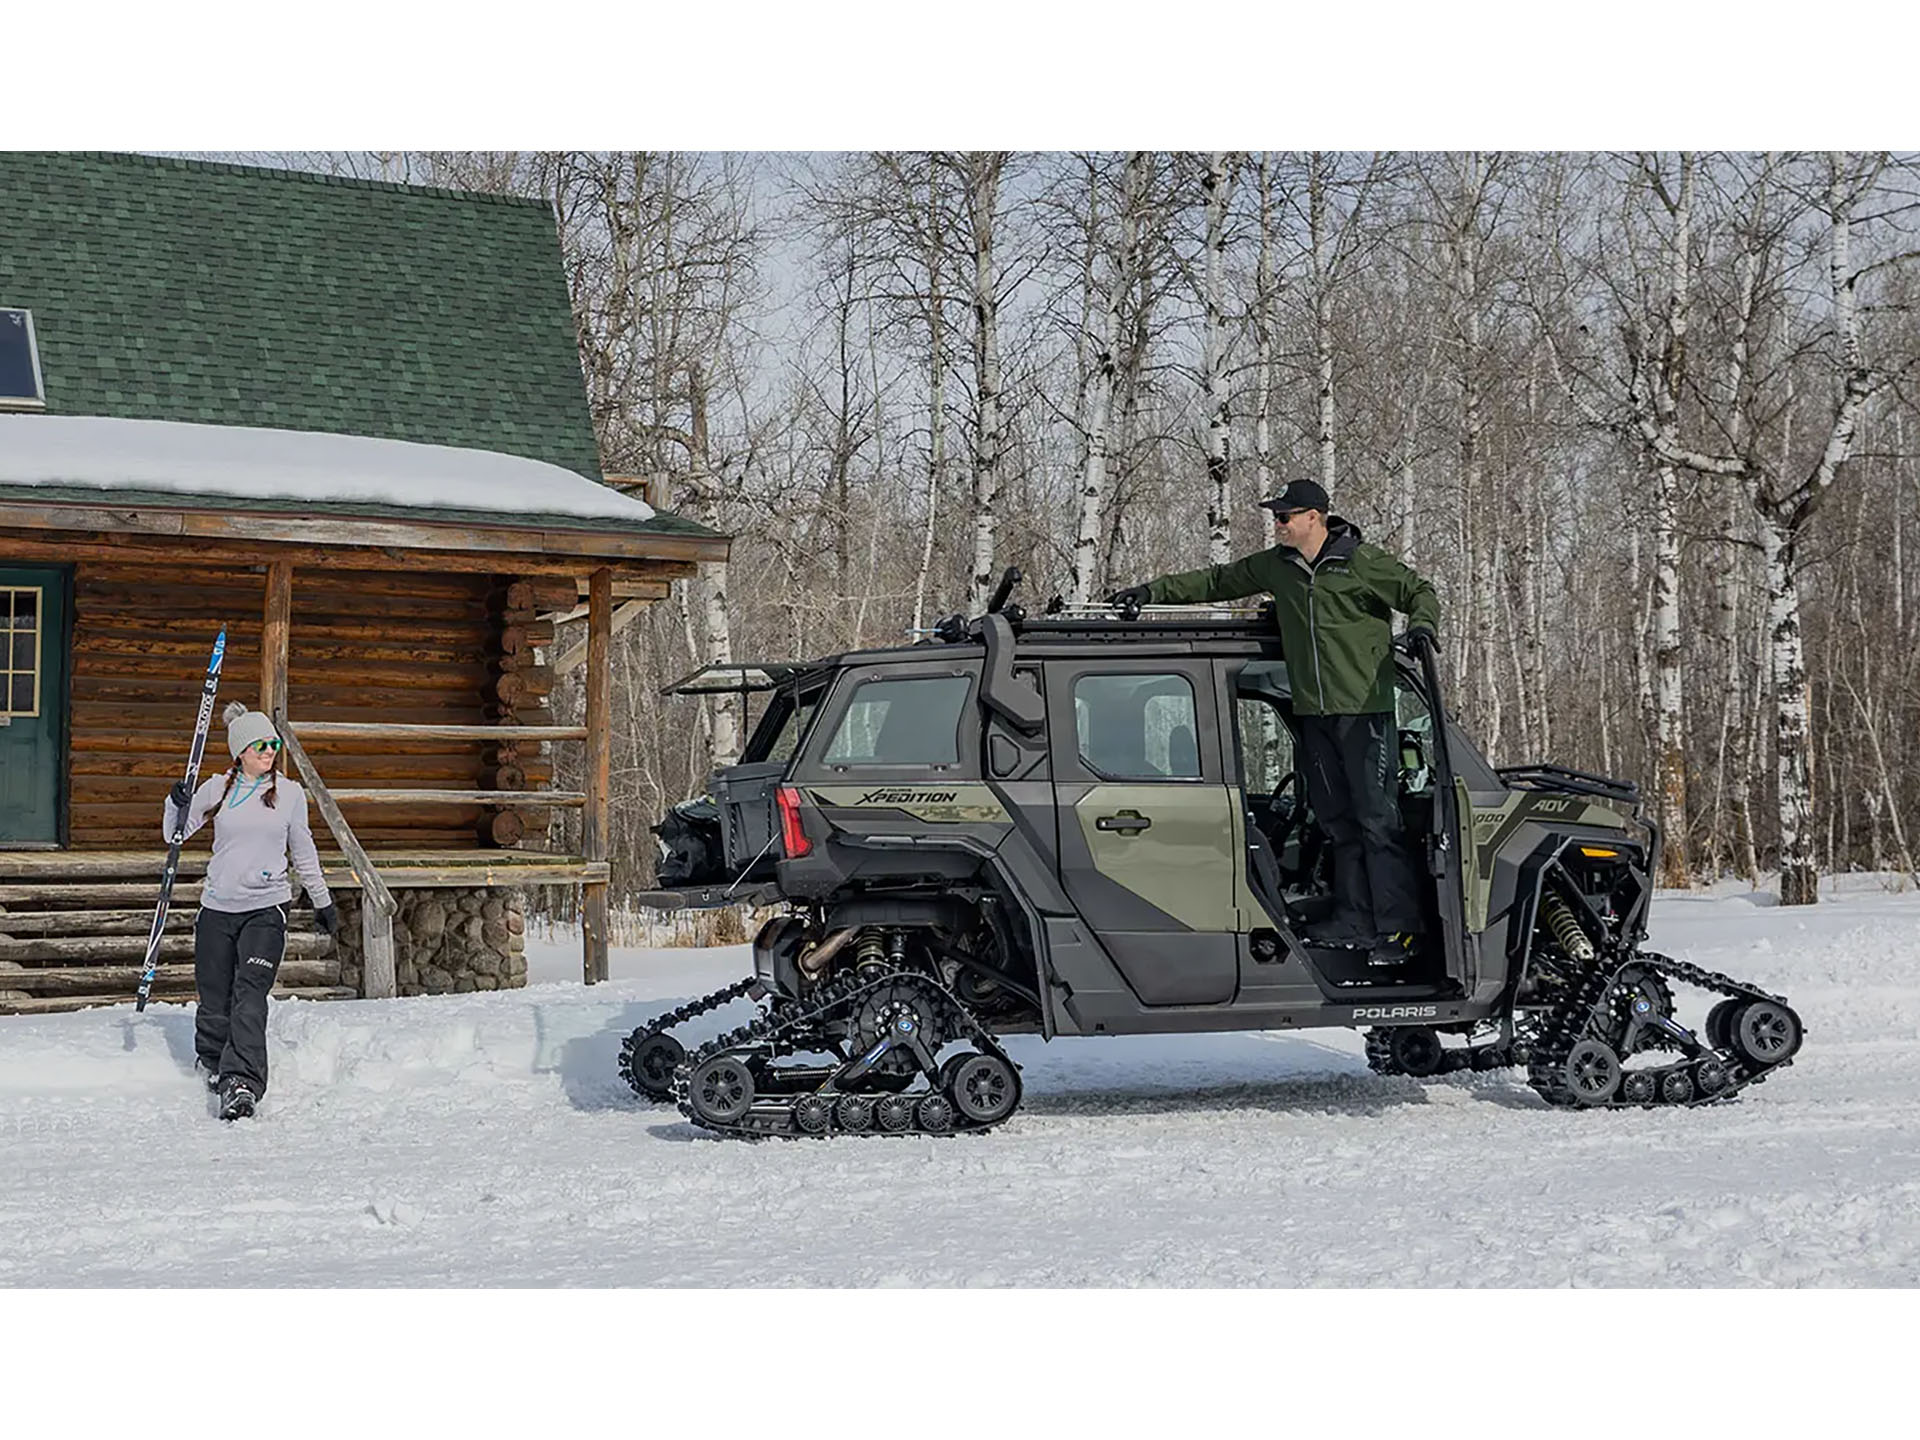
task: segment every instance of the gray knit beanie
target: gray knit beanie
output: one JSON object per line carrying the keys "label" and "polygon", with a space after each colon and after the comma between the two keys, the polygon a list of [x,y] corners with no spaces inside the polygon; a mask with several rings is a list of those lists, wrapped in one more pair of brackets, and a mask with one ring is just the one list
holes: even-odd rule
{"label": "gray knit beanie", "polygon": [[228,746],[233,759],[237,762],[245,748],[258,741],[279,738],[270,718],[262,712],[249,710],[242,702],[234,701],[223,710],[223,720],[226,726]]}

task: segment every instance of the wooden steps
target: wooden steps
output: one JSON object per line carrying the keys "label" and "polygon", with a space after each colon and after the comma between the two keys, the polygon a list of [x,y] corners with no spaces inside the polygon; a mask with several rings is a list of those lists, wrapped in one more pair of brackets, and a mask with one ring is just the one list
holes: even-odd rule
{"label": "wooden steps", "polygon": [[[146,935],[62,935],[0,941],[0,986],[12,972],[5,968],[8,962],[23,964],[30,962],[107,962],[143,959],[146,948]],[[332,950],[333,938],[317,932],[291,929],[286,936],[286,959],[307,958]],[[161,938],[161,960],[182,958],[192,960],[195,941],[190,933],[176,935],[170,931]]]}
{"label": "wooden steps", "polygon": [[[11,940],[24,940],[32,937],[70,935],[111,936],[136,935],[144,939],[150,931],[153,913],[150,907],[143,910],[90,909],[0,912],[0,946]],[[167,933],[192,930],[197,908],[191,902],[182,906],[176,899],[176,908],[170,909],[166,923]]]}
{"label": "wooden steps", "polygon": [[[576,856],[475,848],[462,850],[369,850],[369,857],[390,888],[420,888],[477,885],[516,886],[605,882],[610,874],[608,862],[587,862]],[[130,881],[148,897],[157,896],[157,882],[166,857],[163,849],[82,851],[0,851],[0,905],[11,905],[40,893],[42,886],[55,883]],[[322,850],[322,870],[329,888],[358,889],[358,882],[342,855]],[[183,852],[178,873],[183,880],[203,877],[209,855],[203,850]],[[123,891],[117,898],[134,898]]]}
{"label": "wooden steps", "polygon": [[[15,970],[0,968],[0,992],[15,990],[66,996],[119,994],[131,999],[142,973],[138,962],[126,965],[99,964],[76,966],[25,967]],[[301,994],[309,987],[338,987],[341,969],[337,959],[289,959],[282,961],[275,991]],[[157,969],[153,992],[193,990],[195,979],[190,949],[187,963],[163,964]]]}
{"label": "wooden steps", "polygon": [[[23,1015],[67,1012],[132,1002],[134,990],[130,987],[121,995],[49,996],[0,1002],[0,1015],[17,1014]],[[359,998],[357,990],[341,986],[292,989],[276,986],[271,993],[275,999],[331,1000]],[[151,999],[156,1003],[181,1003],[191,998],[191,992],[163,994],[156,992]]]}

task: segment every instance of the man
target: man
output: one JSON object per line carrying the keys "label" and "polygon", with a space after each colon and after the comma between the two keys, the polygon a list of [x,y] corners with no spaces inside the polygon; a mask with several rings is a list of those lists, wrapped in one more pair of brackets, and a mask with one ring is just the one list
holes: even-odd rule
{"label": "man", "polygon": [[[1436,636],[1439,603],[1430,584],[1392,554],[1364,542],[1356,527],[1329,513],[1329,496],[1317,482],[1301,478],[1260,504],[1273,513],[1276,546],[1229,563],[1164,577],[1118,591],[1109,598],[1116,605],[1209,603],[1269,592],[1274,601],[1292,688],[1292,703],[1300,734],[1300,765],[1310,805],[1332,844],[1335,910],[1329,923],[1314,933],[1323,942],[1369,948],[1369,963],[1385,966],[1401,963],[1418,947],[1424,926],[1418,866],[1403,837],[1395,784],[1398,754],[1393,649]],[[1410,618],[1403,641],[1394,642],[1389,623],[1394,610]]]}

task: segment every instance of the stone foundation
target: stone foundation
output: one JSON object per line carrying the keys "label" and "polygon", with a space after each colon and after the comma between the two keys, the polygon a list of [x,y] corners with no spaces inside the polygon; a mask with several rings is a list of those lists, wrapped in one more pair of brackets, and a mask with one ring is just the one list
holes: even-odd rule
{"label": "stone foundation", "polygon": [[[526,978],[524,897],[520,890],[461,887],[457,889],[394,889],[398,909],[393,921],[397,987],[400,995],[460,993],[522,987]],[[341,965],[341,984],[364,990],[361,897],[357,889],[336,895],[341,923],[337,944]]]}

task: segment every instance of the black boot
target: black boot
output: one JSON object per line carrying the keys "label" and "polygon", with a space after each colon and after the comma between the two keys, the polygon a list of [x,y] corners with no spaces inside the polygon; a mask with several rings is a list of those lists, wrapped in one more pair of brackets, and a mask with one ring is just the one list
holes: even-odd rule
{"label": "black boot", "polygon": [[1369,966],[1385,969],[1399,968],[1411,964],[1416,957],[1422,940],[1420,935],[1409,932],[1395,932],[1377,937],[1368,953],[1367,961]]}
{"label": "black boot", "polygon": [[257,1098],[250,1084],[238,1076],[229,1076],[222,1084],[220,1091],[220,1119],[228,1121],[251,1117],[254,1113]]}
{"label": "black boot", "polygon": [[220,1078],[217,1068],[217,1064],[209,1062],[201,1057],[196,1057],[194,1064],[195,1073],[201,1076],[208,1091],[216,1093],[220,1090]]}

